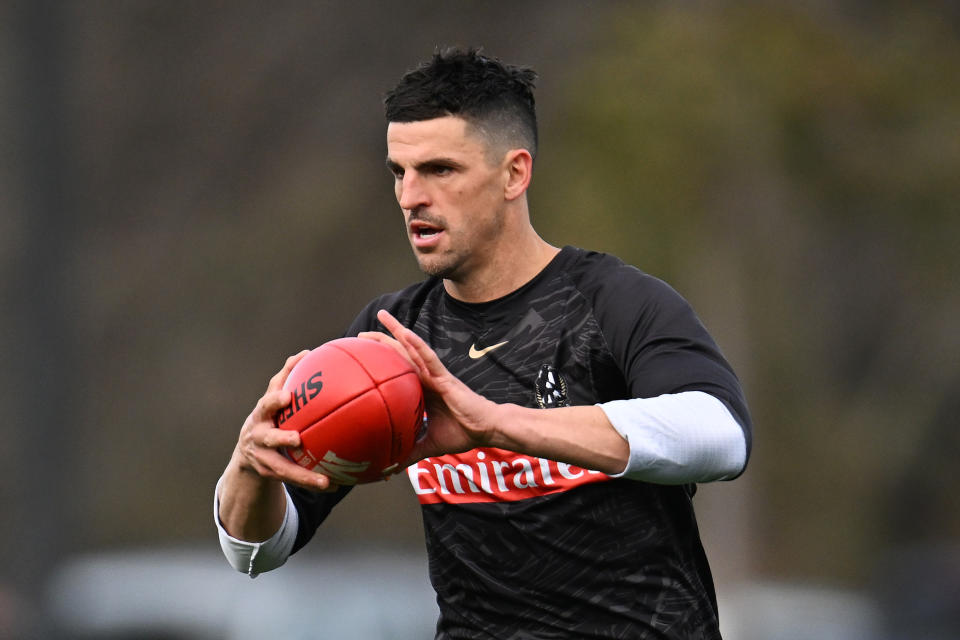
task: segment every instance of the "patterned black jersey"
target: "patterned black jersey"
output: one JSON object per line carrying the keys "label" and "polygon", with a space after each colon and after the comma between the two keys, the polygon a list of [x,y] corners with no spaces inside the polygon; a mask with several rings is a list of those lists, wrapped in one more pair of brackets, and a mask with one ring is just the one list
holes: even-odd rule
{"label": "patterned black jersey", "polygon": [[[424,459],[406,471],[422,507],[431,578],[440,607],[437,639],[656,638],[719,638],[715,595],[691,504],[693,487],[660,485],[610,477],[602,473],[499,449],[481,448],[461,454]],[[696,390],[707,392],[724,402],[742,426],[750,447],[750,420],[738,380],[687,303],[666,284],[606,254],[565,247],[535,279],[502,299],[470,305],[449,297],[439,279],[431,279],[372,301],[349,329],[348,336],[364,330],[384,330],[374,316],[383,307],[429,342],[451,372],[477,392],[494,401],[548,409]],[[332,496],[291,490],[301,517],[295,550],[303,546],[335,503],[345,495],[347,488]]]}

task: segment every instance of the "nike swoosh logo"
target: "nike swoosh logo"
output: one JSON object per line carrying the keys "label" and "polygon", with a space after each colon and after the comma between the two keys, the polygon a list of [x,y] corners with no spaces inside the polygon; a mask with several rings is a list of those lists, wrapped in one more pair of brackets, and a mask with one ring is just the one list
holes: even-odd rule
{"label": "nike swoosh logo", "polygon": [[505,341],[480,349],[476,349],[475,344],[472,344],[469,350],[468,354],[471,359],[478,359],[482,357],[491,351],[500,347],[504,345],[510,341]]}

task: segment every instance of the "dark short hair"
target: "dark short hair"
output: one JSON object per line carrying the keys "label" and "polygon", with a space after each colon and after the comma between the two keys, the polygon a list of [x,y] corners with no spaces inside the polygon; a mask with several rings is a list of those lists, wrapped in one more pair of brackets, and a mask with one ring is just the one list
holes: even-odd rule
{"label": "dark short hair", "polygon": [[387,122],[414,122],[452,115],[460,117],[487,139],[491,147],[504,151],[510,148],[526,148],[535,158],[537,147],[537,124],[533,91],[537,75],[531,68],[509,65],[481,53],[479,49],[446,48],[437,50],[431,59],[405,74],[395,88],[387,92],[384,103]]}

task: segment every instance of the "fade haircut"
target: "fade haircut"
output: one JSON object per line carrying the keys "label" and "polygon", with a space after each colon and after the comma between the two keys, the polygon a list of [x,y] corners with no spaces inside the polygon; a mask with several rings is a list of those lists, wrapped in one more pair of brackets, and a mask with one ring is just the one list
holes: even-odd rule
{"label": "fade haircut", "polygon": [[384,101],[386,121],[399,123],[423,121],[452,115],[464,119],[468,125],[468,130],[480,135],[487,143],[489,153],[501,155],[510,149],[525,148],[535,159],[537,150],[537,126],[533,91],[537,75],[532,69],[505,64],[499,60],[482,54],[479,49],[446,48],[437,50],[431,59],[405,74],[395,88],[387,93]]}

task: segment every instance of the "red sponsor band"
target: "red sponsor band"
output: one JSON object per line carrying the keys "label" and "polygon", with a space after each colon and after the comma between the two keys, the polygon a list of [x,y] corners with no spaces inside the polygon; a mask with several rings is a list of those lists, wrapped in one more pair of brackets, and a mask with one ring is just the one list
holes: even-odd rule
{"label": "red sponsor band", "polygon": [[609,476],[601,472],[589,470],[560,462],[518,454],[507,450],[491,448],[481,448],[458,454],[427,458],[407,468],[407,474],[421,504],[491,502],[515,501],[567,490],[585,484],[608,480]]}

